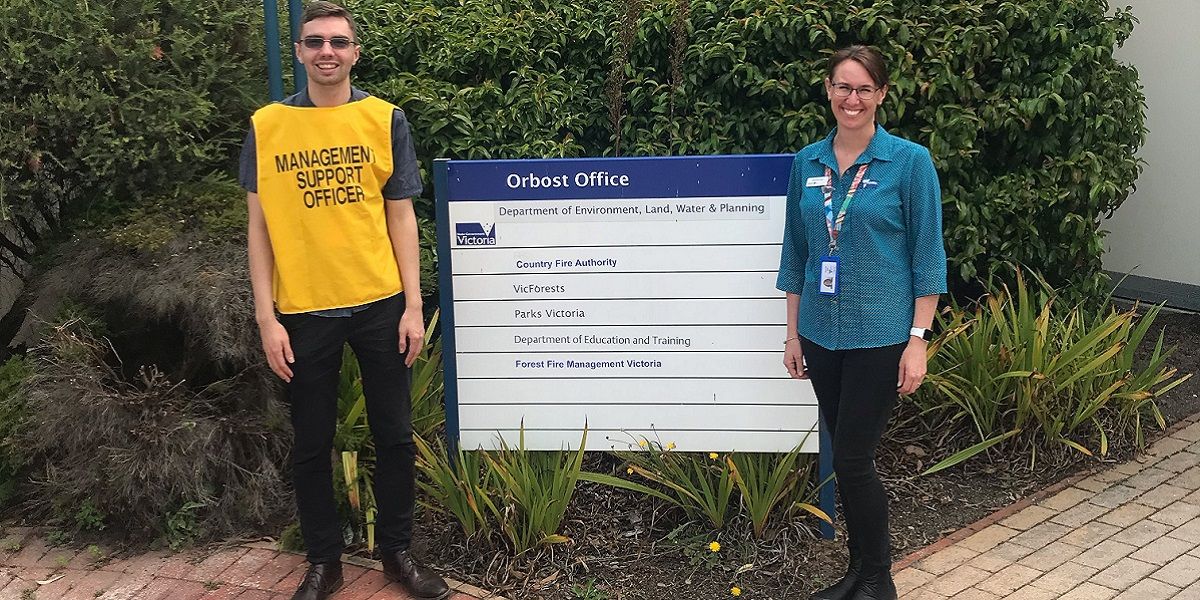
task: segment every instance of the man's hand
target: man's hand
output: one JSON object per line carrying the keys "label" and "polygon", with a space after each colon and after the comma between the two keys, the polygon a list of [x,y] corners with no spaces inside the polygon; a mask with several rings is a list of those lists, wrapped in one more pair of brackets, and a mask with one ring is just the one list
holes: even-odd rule
{"label": "man's hand", "polygon": [[787,340],[785,344],[784,365],[792,378],[800,380],[807,380],[809,377],[804,362],[801,346],[798,339]]}
{"label": "man's hand", "polygon": [[900,395],[907,395],[912,393],[922,384],[927,372],[927,342],[917,338],[911,338],[902,355],[899,363],[898,384],[897,390]]}
{"label": "man's hand", "polygon": [[274,373],[286,382],[290,382],[293,376],[290,366],[295,360],[290,343],[289,335],[283,325],[277,320],[273,318],[259,323],[260,335],[264,351],[271,369]]}
{"label": "man's hand", "polygon": [[413,309],[405,309],[399,324],[399,352],[405,355],[405,365],[411,367],[414,363],[423,346],[425,334],[422,311]]}

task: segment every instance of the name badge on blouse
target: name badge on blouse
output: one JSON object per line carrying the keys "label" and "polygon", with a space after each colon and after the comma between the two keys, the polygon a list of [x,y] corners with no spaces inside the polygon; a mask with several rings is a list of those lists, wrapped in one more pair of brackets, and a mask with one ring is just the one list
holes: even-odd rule
{"label": "name badge on blouse", "polygon": [[805,187],[820,187],[824,186],[829,185],[830,181],[830,176],[817,176],[815,177],[810,177],[806,179]]}
{"label": "name badge on blouse", "polygon": [[821,267],[819,285],[819,293],[823,295],[832,296],[837,295],[839,288],[839,273],[840,259],[836,256],[826,256],[821,259]]}

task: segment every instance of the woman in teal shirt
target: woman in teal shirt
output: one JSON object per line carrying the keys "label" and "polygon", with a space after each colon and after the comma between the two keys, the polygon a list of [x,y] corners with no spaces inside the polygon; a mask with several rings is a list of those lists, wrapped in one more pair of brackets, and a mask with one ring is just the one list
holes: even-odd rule
{"label": "woman in teal shirt", "polygon": [[812,380],[823,423],[832,440],[833,461],[846,520],[850,562],[845,578],[811,596],[815,600],[893,600],[897,594],[890,575],[890,545],[886,493],[874,467],[875,451],[898,396],[914,392],[926,375],[926,349],[939,294],[946,292],[946,260],[942,234],[940,188],[929,152],[923,146],[891,135],[875,123],[875,111],[888,92],[888,72],[879,51],[857,44],[838,51],[830,58],[825,86],[837,127],[824,139],[801,149],[793,163],[789,186],[784,236],[777,287],[787,295],[787,331],[784,364],[792,378]]}

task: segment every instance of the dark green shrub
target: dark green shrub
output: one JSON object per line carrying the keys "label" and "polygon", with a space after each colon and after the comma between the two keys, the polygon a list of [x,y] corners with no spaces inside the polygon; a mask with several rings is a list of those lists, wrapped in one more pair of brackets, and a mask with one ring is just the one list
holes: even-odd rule
{"label": "dark green shrub", "polygon": [[[5,92],[0,124],[0,275],[28,276],[30,262],[46,237],[62,231],[73,218],[90,219],[122,211],[179,184],[218,170],[232,171],[250,112],[266,98],[261,3],[251,0],[154,0],[67,2],[59,0],[15,0],[0,7],[0,88]],[[0,321],[0,343],[7,343],[13,328]]]}
{"label": "dark green shrub", "polygon": [[217,168],[231,167],[251,110],[262,101],[265,89],[261,3],[250,0],[135,1],[70,3],[51,0],[17,0],[6,3],[0,14],[0,31],[7,43],[0,66],[0,84],[12,100],[0,114],[4,137],[0,159],[14,179],[6,182],[5,197],[20,215],[34,200],[45,200],[58,190],[47,187],[52,180],[91,200],[124,200],[160,190]]}
{"label": "dark green shrub", "polygon": [[[66,503],[51,513],[58,519],[79,521],[73,509],[92,498],[98,515],[125,515],[134,504],[143,508],[126,522],[136,536],[153,529],[175,547],[230,531],[249,530],[292,512],[280,472],[289,437],[285,414],[277,401],[278,381],[266,368],[252,311],[246,258],[244,193],[228,176],[212,176],[173,188],[105,221],[103,228],[60,245],[52,267],[38,277],[33,308],[36,314],[55,314],[55,305],[66,303],[54,323],[72,323],[84,342],[65,343],[62,332],[52,329],[36,351],[30,393],[39,405],[53,405],[56,420],[94,423],[92,428],[63,437],[38,420],[36,443],[28,446],[39,480],[28,490],[39,497],[61,496]],[[95,453],[86,460],[72,454],[75,444],[91,444],[155,460],[158,466],[140,465],[140,473],[123,473],[114,480],[94,479],[94,473],[105,468],[117,469],[115,454]],[[438,366],[436,342],[428,346],[414,381],[431,398],[419,406],[440,409],[440,388],[428,382]],[[199,433],[212,436],[212,443],[230,444],[236,457],[216,451],[213,461],[184,476],[177,467],[193,460]],[[90,411],[100,411],[128,429],[148,432],[146,439],[110,439],[118,428]],[[441,420],[427,409],[423,427],[437,427]],[[233,476],[241,467],[257,475],[240,479]],[[360,435],[352,449],[367,447]],[[77,371],[90,373],[87,378],[72,378]],[[238,502],[238,510],[230,510],[224,502]],[[359,471],[369,479],[369,464]],[[154,454],[140,451],[152,445]],[[132,485],[135,476],[147,479]]]}
{"label": "dark green shrub", "polygon": [[[56,499],[43,515],[91,527],[106,517],[110,532],[146,542],[158,535],[176,546],[215,536],[254,530],[285,520],[292,512],[282,474],[289,436],[286,415],[277,399],[278,381],[265,367],[252,313],[245,252],[244,193],[228,178],[212,177],[171,189],[117,218],[108,218],[105,229],[77,236],[58,246],[52,265],[35,280],[33,314],[57,316],[30,340],[30,376],[24,388],[27,415],[16,437],[33,475],[23,485],[23,497]],[[81,517],[77,509],[90,501],[95,510]]]}
{"label": "dark green shrub", "polygon": [[[1134,69],[1113,59],[1113,49],[1131,33],[1134,19],[1128,10],[1109,11],[1106,1],[898,1],[871,4],[748,0],[679,1],[605,3],[535,0],[416,0],[399,4],[382,0],[350,1],[363,23],[364,58],[357,69],[358,83],[408,110],[419,154],[427,165],[434,158],[514,158],[613,154],[618,142],[622,153],[642,155],[791,152],[825,135],[833,124],[821,84],[825,57],[835,48],[859,41],[879,46],[891,61],[893,84],[881,115],[886,128],[930,147],[943,182],[947,242],[953,281],[968,282],[1008,273],[1005,260],[1041,269],[1051,283],[1093,297],[1103,288],[1101,219],[1122,204],[1140,171],[1134,154],[1145,136],[1143,100]],[[640,14],[625,61],[622,31],[630,32],[624,13]],[[675,14],[687,14],[686,48],[674,49],[681,28],[673,28]],[[611,72],[621,74],[613,94],[605,94]]]}
{"label": "dark green shrub", "polygon": [[[42,500],[28,503],[29,516],[72,518],[78,527],[98,528],[107,525],[145,544],[161,535],[174,547],[202,539],[238,533],[273,523],[292,512],[283,489],[280,467],[287,452],[277,410],[269,398],[248,396],[256,375],[250,371],[200,387],[170,378],[153,364],[128,365],[129,356],[119,355],[112,341],[95,336],[84,320],[71,320],[52,326],[30,352],[32,373],[23,387],[26,413],[10,440],[21,447],[32,472],[26,485],[30,497]],[[90,506],[85,514],[77,507]]]}
{"label": "dark green shrub", "polygon": [[239,245],[244,246],[247,223],[245,193],[228,174],[216,174],[199,178],[165,189],[118,214],[110,216],[103,222],[96,222],[105,238],[116,246],[129,250],[149,253],[160,250],[172,242],[185,237],[199,243]]}
{"label": "dark green shrub", "polygon": [[4,508],[14,493],[22,460],[17,448],[8,443],[11,437],[17,430],[25,414],[25,403],[18,390],[30,373],[25,357],[15,356],[0,365],[0,509]]}

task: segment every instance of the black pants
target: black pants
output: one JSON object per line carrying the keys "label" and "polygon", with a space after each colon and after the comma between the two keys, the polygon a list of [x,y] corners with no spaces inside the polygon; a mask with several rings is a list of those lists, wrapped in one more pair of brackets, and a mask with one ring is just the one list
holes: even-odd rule
{"label": "black pants", "polygon": [[848,544],[852,558],[861,558],[864,572],[886,572],[891,565],[887,497],[874,465],[876,449],[898,396],[897,391],[899,361],[906,344],[874,348],[832,351],[802,337],[801,341],[804,358],[818,402],[821,416],[832,441],[833,464],[842,501],[849,539]]}
{"label": "black pants", "polygon": [[302,532],[310,563],[339,561],[343,550],[343,534],[336,508],[332,480],[332,447],[338,413],[337,391],[344,344],[349,343],[360,365],[369,423],[377,458],[374,474],[374,491],[378,509],[376,531],[382,552],[405,550],[410,544],[414,503],[415,447],[412,437],[410,387],[410,372],[398,347],[398,324],[405,307],[402,294],[375,303],[349,317],[323,317],[303,314],[283,315],[280,320],[287,330],[295,357],[292,380],[287,387],[294,433],[293,475]]}

